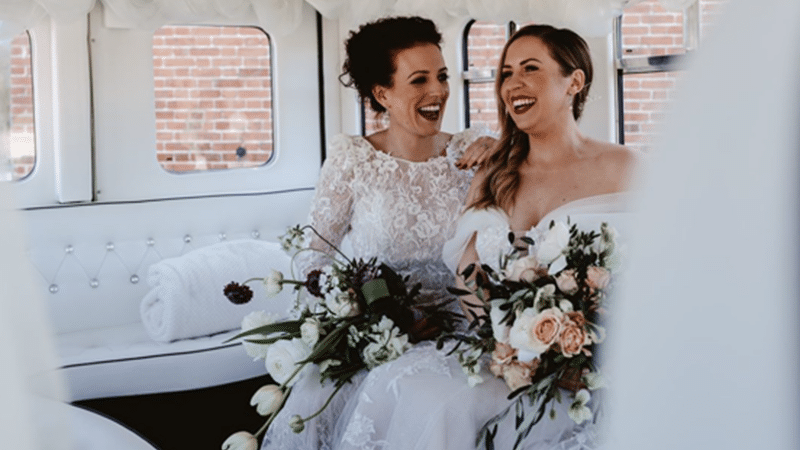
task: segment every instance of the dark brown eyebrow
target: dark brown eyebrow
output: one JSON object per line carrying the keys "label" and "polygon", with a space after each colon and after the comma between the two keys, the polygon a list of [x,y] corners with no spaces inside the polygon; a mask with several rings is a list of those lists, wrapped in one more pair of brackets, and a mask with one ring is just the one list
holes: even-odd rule
{"label": "dark brown eyebrow", "polygon": [[[420,70],[413,72],[406,78],[409,79],[419,74],[422,74],[426,75],[430,72],[426,70]],[[439,69],[437,73],[447,72],[448,71],[447,67],[443,67]]]}
{"label": "dark brown eyebrow", "polygon": [[[525,64],[529,62],[536,62],[541,64],[541,61],[536,58],[529,58],[525,60],[524,60],[519,63],[520,66]],[[512,67],[508,64],[505,64],[501,67],[505,68],[509,68]]]}

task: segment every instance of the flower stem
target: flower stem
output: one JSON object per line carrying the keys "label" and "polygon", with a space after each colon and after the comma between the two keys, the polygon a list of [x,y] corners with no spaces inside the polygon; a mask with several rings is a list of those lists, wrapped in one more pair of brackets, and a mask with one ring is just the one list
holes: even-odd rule
{"label": "flower stem", "polygon": [[336,246],[334,245],[327,239],[323,236],[311,225],[307,225],[302,228],[308,228],[312,230],[320,239],[333,249],[346,260],[350,265],[354,262]]}
{"label": "flower stem", "polygon": [[339,383],[334,391],[328,398],[322,407],[317,411],[303,420],[303,422],[306,422],[321,414],[323,410],[325,410],[332,400],[333,398],[338,392],[345,383]]}
{"label": "flower stem", "polygon": [[262,426],[254,435],[257,439],[260,435],[264,434],[274,420],[282,409],[291,392],[293,388],[291,387],[287,387],[286,384],[296,377],[300,372],[308,363],[307,362],[298,366],[295,370],[290,376],[280,387],[282,388],[286,388],[286,392],[280,406],[269,418]]}

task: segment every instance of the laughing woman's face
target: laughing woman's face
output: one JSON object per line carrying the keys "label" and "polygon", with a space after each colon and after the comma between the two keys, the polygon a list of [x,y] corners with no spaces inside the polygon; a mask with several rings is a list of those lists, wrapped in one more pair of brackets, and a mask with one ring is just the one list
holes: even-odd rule
{"label": "laughing woman's face", "polygon": [[376,98],[389,112],[390,126],[399,127],[412,134],[422,136],[434,136],[440,131],[441,123],[449,93],[448,74],[441,51],[438,46],[431,44],[421,44],[398,52],[395,57],[396,70],[392,77],[392,87],[376,86],[373,92]]}

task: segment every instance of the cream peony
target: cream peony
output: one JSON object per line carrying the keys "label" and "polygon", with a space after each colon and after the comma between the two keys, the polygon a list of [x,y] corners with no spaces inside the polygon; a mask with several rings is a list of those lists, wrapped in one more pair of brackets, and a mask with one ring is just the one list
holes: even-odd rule
{"label": "cream peony", "polygon": [[229,436],[222,444],[222,450],[257,450],[258,446],[258,443],[256,439],[251,433],[244,431],[240,431]]}
{"label": "cream peony", "polygon": [[307,367],[300,373],[293,377],[292,376],[298,368],[297,364],[308,357],[311,353],[311,349],[300,338],[295,338],[291,340],[279,340],[270,346],[266,356],[265,364],[268,372],[273,379],[282,385],[292,386],[301,378]]}
{"label": "cream peony", "polygon": [[283,391],[279,386],[272,384],[268,385],[265,385],[255,392],[250,401],[251,406],[255,406],[259,415],[266,416],[272,414],[278,411],[283,403],[284,395]]}
{"label": "cream peony", "polygon": [[540,267],[540,265],[535,256],[527,256],[515,260],[511,265],[504,270],[505,278],[511,281],[531,283],[540,277],[536,270]]}

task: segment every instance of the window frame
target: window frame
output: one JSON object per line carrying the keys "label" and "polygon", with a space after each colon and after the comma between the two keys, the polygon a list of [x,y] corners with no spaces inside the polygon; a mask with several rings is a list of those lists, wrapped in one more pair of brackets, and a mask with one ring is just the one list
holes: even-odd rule
{"label": "window frame", "polygon": [[[91,15],[91,29],[95,126],[96,166],[95,200],[99,202],[141,201],[150,199],[211,196],[258,193],[311,188],[315,184],[321,163],[323,127],[318,119],[321,115],[319,76],[317,56],[321,50],[318,44],[318,17],[311,8],[304,8],[305,17],[299,28],[286,35],[277,36],[269,33],[272,53],[273,156],[268,164],[237,170],[217,170],[177,173],[165,171],[157,160],[155,152],[155,108],[152,44],[153,31],[105,27],[102,11],[94,10]],[[259,26],[255,15],[251,20],[219,21],[190,25],[212,25]],[[131,83],[136,94],[120,94],[116,86]],[[124,119],[111,117],[119,111],[136,111],[135,115]],[[124,53],[125,67],[120,67],[119,53]]]}
{"label": "window frame", "polygon": [[684,53],[675,53],[663,55],[641,56],[624,56],[622,29],[622,15],[614,17],[613,32],[614,63],[616,69],[617,125],[617,143],[625,145],[625,131],[624,82],[625,75],[638,74],[650,74],[670,72],[674,72],[685,68],[687,59],[696,51],[700,37],[700,13],[699,0],[695,0],[683,10],[683,43]]}

